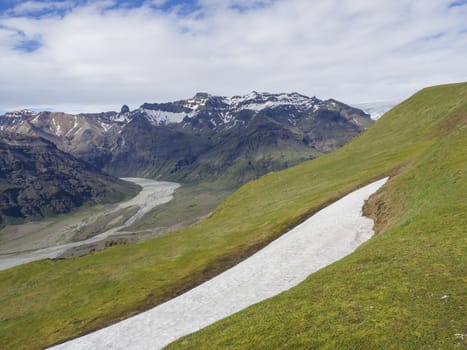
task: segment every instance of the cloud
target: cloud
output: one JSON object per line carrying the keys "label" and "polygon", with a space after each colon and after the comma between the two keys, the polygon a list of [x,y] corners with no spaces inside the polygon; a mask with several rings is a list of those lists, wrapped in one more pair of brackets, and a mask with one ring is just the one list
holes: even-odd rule
{"label": "cloud", "polygon": [[[244,94],[252,90],[265,91],[295,91],[324,98],[333,97],[348,102],[401,99],[427,85],[467,80],[467,35],[465,31],[466,6],[452,6],[443,0],[401,0],[397,1],[345,0],[314,1],[306,0],[200,0],[196,2],[142,1],[141,6],[129,7],[118,1],[96,1],[79,4],[67,2],[68,12],[35,18],[28,16],[5,16],[0,19],[0,85],[0,109],[44,106],[65,107],[69,110],[99,110],[127,103],[135,106],[142,103],[187,98],[199,90],[224,95]],[[27,41],[41,43],[30,49],[18,50],[18,44]]]}

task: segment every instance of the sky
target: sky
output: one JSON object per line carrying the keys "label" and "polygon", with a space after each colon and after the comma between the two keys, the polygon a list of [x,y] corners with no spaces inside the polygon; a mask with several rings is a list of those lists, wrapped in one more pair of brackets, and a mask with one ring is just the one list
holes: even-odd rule
{"label": "sky", "polygon": [[226,96],[247,94],[252,91],[279,92],[296,92],[325,99],[334,98],[349,103],[402,100],[426,86],[455,82],[467,81],[467,0],[111,0],[32,0],[28,1],[0,0],[0,111],[23,109],[81,112],[119,110],[121,105],[127,104],[133,109],[146,102],[163,102],[189,98],[199,91]]}

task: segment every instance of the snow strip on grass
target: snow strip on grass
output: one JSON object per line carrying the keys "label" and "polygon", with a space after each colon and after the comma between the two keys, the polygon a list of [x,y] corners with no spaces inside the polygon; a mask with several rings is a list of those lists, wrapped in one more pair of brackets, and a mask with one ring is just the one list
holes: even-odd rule
{"label": "snow strip on grass", "polygon": [[152,309],[108,327],[54,347],[55,350],[62,349],[159,349],[179,338],[196,331],[252,305],[274,296],[295,286],[306,279],[310,274],[348,255],[373,235],[373,220],[362,216],[362,208],[365,200],[387,182],[386,178],[355,191],[320,211],[249,258],[223,273],[186,293]]}

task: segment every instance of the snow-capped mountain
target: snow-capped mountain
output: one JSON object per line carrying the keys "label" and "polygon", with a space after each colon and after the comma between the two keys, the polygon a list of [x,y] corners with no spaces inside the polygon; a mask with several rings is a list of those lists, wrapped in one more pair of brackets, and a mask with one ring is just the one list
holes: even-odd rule
{"label": "snow-capped mountain", "polygon": [[352,114],[353,122],[364,128],[368,126],[368,118],[362,113],[358,115],[354,110],[349,113],[344,113],[352,108],[332,99],[324,101],[314,97],[308,97],[297,93],[279,94],[254,92],[243,96],[223,97],[210,95],[206,93],[198,93],[193,98],[169,103],[144,104],[138,109],[130,113],[131,118],[137,115],[142,115],[154,125],[180,124],[184,128],[190,127],[194,129],[208,128],[213,130],[220,131],[238,126],[245,126],[258,115],[265,114],[279,114],[286,117],[285,119],[290,125],[295,126],[299,120],[311,117],[321,110],[336,111],[343,111],[343,116],[348,117]]}
{"label": "snow-capped mountain", "polygon": [[200,93],[188,99],[164,103],[146,103],[133,110],[124,105],[119,112],[109,112],[73,115],[64,113],[20,111],[8,113],[0,117],[0,130],[41,137],[53,142],[62,150],[116,175],[142,175],[160,177],[182,181],[193,181],[211,176],[219,176],[237,161],[242,163],[242,182],[271,170],[277,170],[334,150],[371,125],[371,117],[360,110],[332,99],[324,100],[295,93],[282,93],[278,94],[253,92],[243,96],[226,97]]}
{"label": "snow-capped mountain", "polygon": [[210,111],[213,116],[215,111],[221,120],[215,120],[214,124],[219,125],[228,123],[234,120],[239,113],[245,111],[257,113],[284,107],[290,110],[291,117],[301,117],[298,114],[306,112],[315,112],[322,108],[333,109],[338,102],[333,100],[323,101],[315,97],[309,97],[296,93],[283,94],[260,93],[253,91],[252,93],[242,96],[225,97],[213,96],[206,93],[198,93],[193,98],[170,103],[154,104],[145,104],[135,112],[145,113],[150,121],[161,124],[174,123],[178,123],[182,121],[186,118],[191,118],[195,117],[204,111]]}
{"label": "snow-capped mountain", "polygon": [[[286,110],[290,118],[290,125],[294,124],[293,119],[303,118],[303,113],[315,113],[321,109],[332,110],[342,109],[345,105],[335,100],[321,100],[315,97],[309,97],[296,93],[280,94],[262,93],[254,92],[243,96],[223,97],[210,95],[206,93],[197,93],[193,98],[167,103],[146,103],[137,109],[131,111],[125,104],[119,113],[113,112],[71,115],[63,113],[43,112],[36,112],[25,110],[9,112],[0,117],[0,130],[22,129],[25,123],[29,123],[36,127],[45,128],[49,132],[58,136],[70,136],[92,128],[101,129],[104,133],[110,131],[113,126],[122,127],[138,116],[143,116],[153,125],[186,124],[189,120],[198,118],[205,119],[207,114],[214,129],[230,124],[245,124],[244,118],[238,116],[244,112],[253,115],[275,110],[280,111]],[[360,115],[366,120],[366,116]]]}

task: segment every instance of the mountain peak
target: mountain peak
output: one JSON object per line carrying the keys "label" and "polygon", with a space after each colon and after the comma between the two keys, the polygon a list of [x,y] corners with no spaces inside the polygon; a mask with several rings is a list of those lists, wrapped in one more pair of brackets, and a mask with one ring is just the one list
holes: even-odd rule
{"label": "mountain peak", "polygon": [[125,114],[130,112],[130,107],[129,109],[128,104],[127,106],[126,104],[122,106],[121,109],[120,114]]}
{"label": "mountain peak", "polygon": [[208,101],[218,98],[218,96],[214,96],[208,93],[204,92],[199,92],[195,94],[195,96],[191,99],[186,100],[184,101],[188,101],[193,104],[197,106],[205,106]]}
{"label": "mountain peak", "polygon": [[204,92],[197,92],[193,98],[196,100],[203,100],[208,98],[212,96],[208,93]]}

